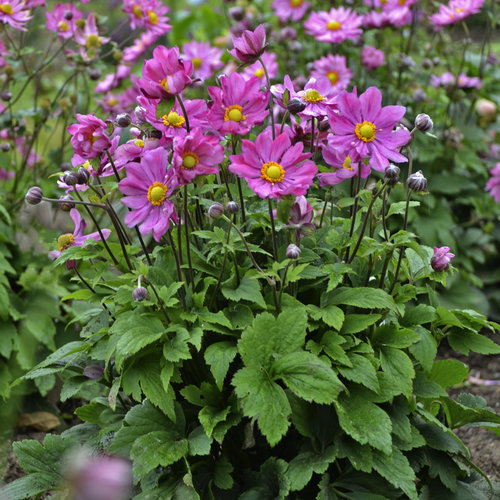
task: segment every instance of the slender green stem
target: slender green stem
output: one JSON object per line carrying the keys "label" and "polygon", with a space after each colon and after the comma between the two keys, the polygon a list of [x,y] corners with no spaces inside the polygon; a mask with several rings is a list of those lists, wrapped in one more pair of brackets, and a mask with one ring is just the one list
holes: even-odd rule
{"label": "slender green stem", "polygon": [[189,217],[188,210],[188,194],[187,183],[184,187],[184,223],[186,243],[186,251],[189,270],[191,284],[194,291],[194,276],[192,267],[190,247],[189,230],[188,221]]}
{"label": "slender green stem", "polygon": [[275,138],[275,127],[274,116],[273,112],[274,104],[273,96],[270,90],[271,85],[269,75],[266,66],[263,61],[261,57],[257,58],[261,64],[265,74],[269,96],[269,113],[271,120],[272,133],[273,141]]}
{"label": "slender green stem", "polygon": [[[72,200],[70,203],[97,207],[106,209],[107,208],[105,204],[95,203],[83,201],[76,200]],[[68,200],[54,199],[50,198],[42,197],[42,200],[48,202],[61,204],[68,203]]]}
{"label": "slender green stem", "polygon": [[225,268],[227,258],[228,250],[228,246],[230,238],[231,228],[232,230],[232,224],[229,224],[228,227],[226,239],[226,247],[224,251],[223,261],[222,262],[220,271],[216,285],[210,302],[209,309],[210,309],[217,295],[219,288],[223,275]]}
{"label": "slender green stem", "polygon": [[285,269],[282,281],[278,298],[278,302],[279,308],[278,312],[280,312],[281,308],[282,297],[283,291],[286,286],[286,281],[287,273],[291,263],[291,261],[289,261],[286,266]]}
{"label": "slender green stem", "polygon": [[[174,255],[176,265],[177,275],[178,281],[184,283],[185,288],[187,286],[182,276],[182,272],[180,259],[175,247],[174,241],[172,237],[170,227],[167,231],[167,234],[169,241],[170,246]],[[184,294],[180,292],[181,299],[183,306],[184,310],[186,310],[186,304]],[[176,228],[179,230],[179,227]]]}
{"label": "slender green stem", "polygon": [[143,276],[144,280],[149,284],[153,291],[157,299],[158,303],[159,306],[167,321],[168,322],[170,323],[171,321],[167,312],[164,306],[163,301],[159,296],[155,287],[150,280]]}
{"label": "slender green stem", "polygon": [[284,127],[287,119],[289,115],[289,111],[287,110],[286,110],[283,117],[280,130],[280,134],[283,133]]}
{"label": "slender green stem", "polygon": [[182,99],[178,93],[176,96],[176,98],[181,108],[185,119],[186,125],[186,129],[188,133],[190,132],[190,128],[189,119],[183,102]]}
{"label": "slender green stem", "polygon": [[[94,294],[96,294],[96,293],[95,289],[91,286],[81,274],[75,266],[73,269],[82,283]],[[106,311],[113,317],[113,316],[107,306],[103,303],[101,303],[101,304]]]}
{"label": "slender green stem", "polygon": [[273,253],[275,261],[279,260],[278,259],[277,243],[277,239],[275,225],[273,213],[272,203],[271,198],[268,198],[268,206],[269,214],[271,225],[272,235]]}
{"label": "slender green stem", "polygon": [[[354,203],[351,216],[351,224],[349,234],[349,239],[351,239],[353,235],[354,231],[357,214],[358,205],[359,201],[359,195],[361,184],[361,167],[358,170],[356,193],[353,192],[354,182],[354,177],[351,183],[351,196],[355,194],[354,199]],[[345,253],[344,262],[348,262],[350,250],[350,246],[348,246]]]}
{"label": "slender green stem", "polygon": [[[242,191],[241,179],[237,176],[237,184],[240,202],[240,203],[242,222],[244,225],[246,222],[246,216],[244,199]],[[236,139],[232,134],[231,138],[231,142],[233,155],[236,155]]]}

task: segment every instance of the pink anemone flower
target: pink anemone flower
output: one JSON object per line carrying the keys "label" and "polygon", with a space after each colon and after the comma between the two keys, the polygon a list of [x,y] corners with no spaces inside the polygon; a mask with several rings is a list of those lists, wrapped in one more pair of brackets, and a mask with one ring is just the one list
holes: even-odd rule
{"label": "pink anemone flower", "polygon": [[448,25],[455,24],[472,15],[479,13],[484,3],[484,0],[451,0],[448,5],[441,4],[437,13],[429,17],[429,21],[434,26],[434,30],[437,31]]}
{"label": "pink anemone flower", "polygon": [[317,169],[316,165],[308,159],[312,154],[303,152],[303,143],[297,143],[293,147],[287,133],[280,134],[273,141],[270,129],[268,129],[258,135],[254,143],[248,140],[242,140],[242,154],[230,156],[229,170],[236,175],[245,179],[255,194],[261,198],[275,198],[279,199],[285,194],[304,195],[313,182]]}
{"label": "pink anemone flower", "polygon": [[500,202],[500,161],[494,168],[489,171],[491,176],[486,185],[485,190],[489,191],[490,195],[494,198],[496,203]]}
{"label": "pink anemone flower", "polygon": [[338,111],[328,111],[328,117],[334,135],[331,140],[331,144],[349,155],[352,161],[357,162],[366,158],[370,158],[370,164],[375,170],[383,172],[390,160],[397,162],[407,162],[406,157],[396,151],[410,140],[410,133],[405,128],[393,129],[405,114],[405,106],[388,106],[382,107],[382,97],[378,88],[371,87],[358,97],[355,89],[352,93],[342,92],[338,97],[337,103]]}
{"label": "pink anemone flower", "polygon": [[254,31],[244,30],[241,37],[233,37],[233,41],[234,49],[228,51],[233,57],[244,63],[251,63],[256,61],[260,57],[267,47],[265,30],[264,25],[260,24]]}
{"label": "pink anemone flower", "polygon": [[216,47],[212,47],[209,42],[201,42],[193,41],[184,44],[182,50],[181,58],[184,60],[190,60],[193,66],[193,75],[197,78],[204,80],[211,78],[213,75],[215,70],[219,70],[225,64],[221,61],[222,51]]}
{"label": "pink anemone flower", "polygon": [[[76,28],[76,20],[81,19],[83,15],[73,4],[67,3],[65,4],[55,4],[53,11],[46,11],[45,15],[47,20],[46,26],[48,30],[52,31],[58,34],[60,38],[72,38]],[[72,16],[70,20],[66,19],[67,12],[71,12]]]}
{"label": "pink anemone flower", "polygon": [[169,227],[171,218],[174,222],[178,221],[173,202],[168,199],[177,186],[176,177],[173,169],[167,170],[168,160],[168,152],[161,147],[154,150],[145,152],[140,163],[129,163],[125,168],[127,177],[119,183],[119,189],[125,195],[121,202],[126,206],[132,209],[125,217],[125,223],[129,228],[140,224],[139,230],[142,235],[153,234],[153,238],[159,242]]}
{"label": "pink anemone flower", "polygon": [[321,58],[318,60],[314,61],[314,68],[310,75],[315,78],[326,77],[329,79],[334,90],[338,92],[347,88],[353,75],[352,71],[346,67],[346,60],[344,56],[328,54],[330,55]]}
{"label": "pink anemone flower", "polygon": [[268,113],[266,109],[268,102],[268,92],[260,92],[261,82],[258,77],[253,77],[246,81],[239,73],[232,73],[228,76],[224,75],[220,78],[221,88],[213,86],[208,87],[208,91],[213,101],[208,118],[213,127],[222,134],[232,134],[243,135],[247,134],[253,126],[262,124]]}
{"label": "pink anemone flower", "polygon": [[10,1],[0,3],[0,21],[4,24],[10,24],[14,28],[19,30],[26,31],[24,24],[30,20],[32,16],[31,16],[26,4],[23,0],[8,0]]}
{"label": "pink anemone flower", "polygon": [[332,8],[329,12],[323,11],[312,13],[308,20],[304,22],[304,27],[309,35],[313,35],[319,42],[341,43],[345,39],[357,40],[362,33],[360,26],[362,24],[363,18],[348,8],[340,7],[338,8]]}
{"label": "pink anemone flower", "polygon": [[278,18],[283,22],[288,21],[286,20],[296,21],[300,20],[304,15],[309,7],[311,6],[311,2],[306,2],[302,0],[274,0],[271,6],[275,13]]}
{"label": "pink anemone flower", "polygon": [[[265,76],[265,72],[260,61],[256,61],[256,62],[244,68],[242,73],[245,78],[248,79],[254,76],[258,77],[265,85],[267,84]],[[265,52],[261,57],[266,67],[270,80],[276,77],[279,69],[277,61],[277,56],[273,53]]]}
{"label": "pink anemone flower", "polygon": [[455,256],[454,254],[450,252],[450,248],[445,246],[446,247],[434,247],[434,254],[431,260],[431,266],[435,272],[447,271],[449,269],[451,261]]}
{"label": "pink anemone flower", "polygon": [[187,184],[193,180],[197,175],[204,175],[213,174],[218,172],[218,164],[224,160],[224,147],[220,145],[218,137],[204,135],[202,130],[198,128],[183,137],[175,137],[173,143],[173,159],[172,163],[178,179],[179,184]]}

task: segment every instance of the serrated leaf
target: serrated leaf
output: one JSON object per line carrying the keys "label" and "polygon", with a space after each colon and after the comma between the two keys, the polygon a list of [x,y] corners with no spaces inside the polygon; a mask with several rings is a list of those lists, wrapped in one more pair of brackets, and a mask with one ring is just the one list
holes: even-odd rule
{"label": "serrated leaf", "polygon": [[189,455],[193,456],[200,455],[208,455],[210,452],[211,444],[212,440],[207,435],[204,430],[202,426],[198,426],[188,435]]}
{"label": "serrated leaf", "polygon": [[204,356],[205,360],[210,367],[212,374],[219,389],[222,390],[224,380],[230,365],[237,353],[236,345],[230,341],[226,341],[224,342],[218,342],[209,346],[206,350]]}
{"label": "serrated leaf", "polygon": [[225,285],[220,289],[225,298],[231,301],[238,302],[241,300],[246,300],[250,302],[255,303],[264,308],[267,307],[263,296],[260,290],[260,284],[258,279],[249,277],[247,274],[241,280],[239,285],[235,290]]}
{"label": "serrated leaf", "polygon": [[481,354],[500,354],[500,346],[487,337],[480,334],[476,334],[465,331],[452,331],[447,337],[448,342],[453,349],[459,351],[467,356],[470,350]]}
{"label": "serrated leaf", "polygon": [[409,347],[409,351],[417,361],[419,361],[424,371],[428,372],[431,370],[433,362],[437,353],[437,342],[429,331],[422,327],[414,327],[414,331],[420,338],[420,340]]}
{"label": "serrated leaf", "polygon": [[323,320],[324,323],[336,329],[336,330],[340,330],[344,321],[344,312],[338,307],[332,305],[320,308],[316,306],[312,305],[308,305],[307,309],[311,317],[316,320]]}
{"label": "serrated leaf", "polygon": [[376,370],[373,365],[365,356],[354,353],[349,353],[349,359],[352,363],[352,367],[346,367],[342,366],[337,368],[340,374],[347,379],[361,384],[373,391],[378,393],[380,388],[376,372]]}
{"label": "serrated leaf", "polygon": [[352,334],[360,332],[365,330],[369,326],[375,323],[381,318],[381,314],[349,314],[346,318],[342,327],[341,332],[343,334]]}
{"label": "serrated leaf", "polygon": [[390,347],[383,347],[380,351],[380,356],[381,366],[383,370],[387,375],[391,381],[395,394],[401,393],[410,398],[413,388],[412,381],[415,375],[412,361],[410,359],[405,353],[398,349]]}
{"label": "serrated leaf", "polygon": [[468,377],[468,369],[467,365],[457,360],[450,360],[438,360],[433,363],[429,376],[430,380],[438,384],[445,389],[452,386],[460,384]]}
{"label": "serrated leaf", "polygon": [[322,307],[333,304],[336,305],[340,304],[349,305],[361,308],[378,309],[389,309],[395,311],[397,310],[396,306],[392,297],[384,291],[380,289],[366,287],[352,288],[341,287],[336,289],[332,292],[323,295],[321,300],[322,302]]}
{"label": "serrated leaf", "polygon": [[305,452],[301,453],[290,461],[286,474],[290,482],[290,491],[301,491],[309,482],[313,473],[321,474],[325,472],[330,464],[336,459],[336,448],[333,446],[329,446],[323,453]]}
{"label": "serrated leaf", "polygon": [[401,329],[392,324],[385,324],[376,329],[372,337],[372,344],[375,346],[387,346],[397,348],[403,348],[408,347],[420,340],[420,336],[412,330],[408,329]]}

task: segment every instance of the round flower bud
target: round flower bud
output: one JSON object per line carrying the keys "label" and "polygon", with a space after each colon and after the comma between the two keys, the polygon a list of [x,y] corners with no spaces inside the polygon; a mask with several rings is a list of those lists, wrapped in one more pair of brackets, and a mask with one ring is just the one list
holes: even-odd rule
{"label": "round flower bud", "polygon": [[0,148],[2,152],[9,152],[11,148],[10,144],[8,143],[5,143],[1,144]]}
{"label": "round flower bud", "polygon": [[139,137],[142,135],[142,131],[138,128],[136,127],[132,127],[129,129],[129,133],[133,136],[135,137]]}
{"label": "round flower bud", "polygon": [[134,110],[134,115],[138,123],[141,124],[145,123],[146,121],[144,114],[144,110],[142,107],[138,106],[136,106]]}
{"label": "round flower bud", "polygon": [[69,21],[73,19],[73,15],[74,15],[72,11],[70,10],[66,10],[64,13],[64,19]]}
{"label": "round flower bud", "polygon": [[122,128],[126,128],[130,125],[132,121],[130,116],[126,113],[122,113],[117,115],[116,120],[115,120],[117,125]]}
{"label": "round flower bud", "polygon": [[293,244],[289,244],[287,248],[286,253],[286,257],[289,259],[298,259],[301,253],[300,249],[297,245]]}
{"label": "round flower bud", "polygon": [[229,214],[233,214],[238,212],[239,210],[239,206],[235,201],[231,201],[226,204],[226,210]]}
{"label": "round flower bud", "polygon": [[159,139],[163,138],[162,137],[162,133],[160,130],[154,129],[148,132],[148,138]]}
{"label": "round flower bud", "polygon": [[421,170],[420,170],[415,173],[409,176],[407,180],[407,184],[409,188],[413,190],[418,192],[423,191],[425,191],[427,186],[427,180],[423,175]]}
{"label": "round flower bud", "polygon": [[245,10],[241,7],[238,6],[230,8],[228,12],[232,19],[236,21],[240,21],[244,19],[245,15]]}
{"label": "round flower bud", "polygon": [[436,57],[433,58],[432,61],[434,65],[435,66],[439,65],[441,61],[440,62],[440,58],[436,56]]}
{"label": "round flower bud", "polygon": [[428,59],[429,58],[424,58],[423,60],[422,58],[421,64],[423,69],[428,69],[432,68],[433,65],[432,60]]}
{"label": "round flower bud", "polygon": [[288,101],[287,108],[290,114],[295,115],[303,111],[306,107],[306,103],[299,98],[293,98]]}
{"label": "round flower bud", "polygon": [[426,100],[427,96],[424,90],[419,88],[418,88],[414,91],[413,95],[413,99],[417,102],[422,102]]}
{"label": "round flower bud", "polygon": [[415,121],[415,127],[420,131],[425,133],[426,132],[430,131],[433,127],[433,123],[431,119],[428,114],[421,113],[416,116]]}
{"label": "round flower bud", "polygon": [[496,104],[492,101],[487,99],[482,98],[477,100],[475,105],[475,109],[479,116],[483,118],[492,119],[493,122],[497,112],[497,108]]}
{"label": "round flower bud", "polygon": [[5,90],[1,92],[0,97],[2,100],[6,102],[11,100],[12,98],[12,93],[9,91],[7,90]]}
{"label": "round flower bud", "polygon": [[208,215],[212,218],[216,218],[220,217],[223,213],[224,209],[223,205],[217,202],[216,202],[209,207],[208,211]]}
{"label": "round flower bud", "polygon": [[293,52],[300,53],[302,50],[302,44],[297,40],[291,40],[289,44],[289,49]]}
{"label": "round flower bud", "polygon": [[73,202],[73,198],[69,195],[64,195],[59,198],[60,200],[64,200],[64,203],[59,203],[59,208],[63,211],[68,212],[72,209],[75,208],[75,204]]}
{"label": "round flower bud", "polygon": [[34,186],[29,189],[26,194],[25,197],[26,202],[32,205],[36,205],[40,203],[41,202],[43,197],[43,193],[41,188],[37,186]]}
{"label": "round flower bud", "polygon": [[72,167],[71,167],[70,163],[66,162],[62,162],[60,166],[61,171],[66,171],[71,170]]}
{"label": "round flower bud", "polygon": [[115,62],[119,62],[123,59],[123,55],[122,51],[118,50],[113,50],[112,55],[113,58]]}
{"label": "round flower bud", "polygon": [[98,80],[101,76],[102,73],[101,72],[98,68],[89,68],[88,71],[89,78],[94,81]]}
{"label": "round flower bud", "polygon": [[451,260],[454,258],[454,254],[450,252],[450,247],[434,247],[434,255],[431,259],[431,266],[433,270],[437,272],[446,271],[449,269]]}
{"label": "round flower bud", "polygon": [[329,130],[330,128],[330,124],[327,118],[322,119],[317,125],[317,128],[319,132],[325,132]]}
{"label": "round flower bud", "polygon": [[385,169],[384,176],[384,180],[386,180],[388,185],[392,186],[398,183],[399,181],[399,177],[400,171],[399,167],[396,166],[392,164],[388,164],[390,165]]}
{"label": "round flower bud", "polygon": [[78,178],[76,173],[72,172],[67,172],[69,173],[64,174],[62,181],[69,186],[73,186],[77,184],[78,184]]}
{"label": "round flower bud", "polygon": [[147,289],[141,286],[134,289],[132,293],[132,296],[135,301],[142,301],[146,299],[148,295],[148,293]]}
{"label": "round flower bud", "polygon": [[90,178],[90,174],[88,170],[84,167],[80,167],[77,172],[77,184],[87,184]]}
{"label": "round flower bud", "polygon": [[9,65],[6,65],[3,70],[5,74],[9,77],[11,77],[13,76],[15,71],[13,67]]}
{"label": "round flower bud", "polygon": [[280,37],[282,41],[293,40],[297,39],[297,32],[294,28],[287,26],[289,27],[284,27],[280,32]]}

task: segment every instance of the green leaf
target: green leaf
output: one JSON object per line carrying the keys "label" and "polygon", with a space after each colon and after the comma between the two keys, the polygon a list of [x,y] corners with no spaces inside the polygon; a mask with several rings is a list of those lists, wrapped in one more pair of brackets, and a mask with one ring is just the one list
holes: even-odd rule
{"label": "green leaf", "polygon": [[305,452],[298,454],[289,464],[286,474],[290,482],[290,487],[291,491],[300,491],[308,484],[311,479],[313,473],[322,474],[328,469],[329,464],[335,460],[336,456],[336,449],[334,446],[330,446],[322,453]]}
{"label": "green leaf", "polygon": [[289,426],[288,418],[291,412],[291,408],[284,390],[277,384],[269,380],[264,372],[258,369],[246,367],[239,370],[235,375],[232,382],[235,388],[235,392],[240,399],[244,415],[250,418],[257,418],[258,425],[261,431],[268,441],[271,446],[277,444],[286,432]]}
{"label": "green leaf", "polygon": [[481,354],[500,354],[500,346],[487,337],[480,334],[476,334],[464,331],[454,331],[447,336],[447,339],[452,349],[459,351],[468,356],[470,350]]}
{"label": "green leaf", "polygon": [[468,376],[468,369],[467,365],[457,360],[438,360],[433,363],[429,378],[429,379],[438,384],[445,389],[452,386],[461,384]]}
{"label": "green leaf", "polygon": [[190,338],[189,332],[184,328],[178,325],[174,325],[167,330],[171,331],[175,331],[175,336],[165,341],[163,348],[163,356],[167,361],[176,362],[182,359],[191,359],[188,342]]}
{"label": "green leaf", "polygon": [[202,426],[198,426],[190,433],[188,437],[189,453],[191,456],[200,455],[208,455],[210,452],[211,444],[212,440],[207,435],[204,430]]}
{"label": "green leaf", "polygon": [[12,345],[13,341],[17,334],[17,330],[15,325],[11,323],[5,323],[0,321],[0,354],[6,358],[9,358],[12,351]]}
{"label": "green leaf", "polygon": [[260,284],[258,279],[249,277],[247,274],[241,280],[239,286],[235,289],[233,289],[228,286],[222,286],[221,291],[225,298],[234,302],[238,302],[241,300],[246,300],[255,303],[264,308],[266,308],[266,304],[260,289]]}
{"label": "green leaf", "polygon": [[378,393],[380,388],[376,372],[376,370],[373,365],[365,356],[354,353],[350,353],[349,358],[352,364],[352,367],[343,367],[345,366],[338,367],[340,374],[347,379],[361,384],[373,391]]}
{"label": "green leaf", "polygon": [[446,397],[441,399],[447,417],[448,423],[451,428],[455,428],[472,423],[481,423],[481,425],[496,424],[500,424],[500,415],[486,408],[474,408],[468,407],[450,398]]}
{"label": "green leaf", "polygon": [[413,387],[412,385],[412,381],[415,375],[413,364],[409,357],[403,352],[397,349],[390,347],[383,347],[380,352],[380,359],[382,368],[389,378],[392,384],[395,394],[401,393],[408,397],[411,396]]}
{"label": "green leaf", "polygon": [[339,380],[331,368],[316,356],[307,352],[295,352],[284,356],[273,363],[271,371],[274,375],[274,379],[282,379],[285,383],[297,396],[308,401],[313,401],[320,404],[328,404],[333,402],[344,388],[343,384]]}
{"label": "green leaf", "polygon": [[342,287],[323,295],[321,299],[322,307],[333,304],[336,305],[340,304],[349,305],[361,308],[378,309],[389,309],[395,311],[397,310],[393,298],[383,290],[379,289],[365,287],[355,288]]}
{"label": "green leaf", "polygon": [[233,467],[225,456],[221,456],[215,464],[214,471],[214,476],[213,481],[216,486],[221,489],[228,489],[232,488],[234,482],[231,476],[231,472],[233,471]]}
{"label": "green leaf", "polygon": [[368,390],[356,387],[351,389],[349,394],[341,394],[335,403],[340,425],[345,432],[355,440],[362,444],[367,444],[381,451],[387,455],[390,455],[392,448],[392,442],[391,435],[392,425],[389,416],[379,407],[370,400],[370,394]]}
{"label": "green leaf", "polygon": [[421,336],[409,329],[400,329],[395,326],[397,325],[389,324],[385,324],[376,329],[372,337],[372,342],[374,346],[386,346],[398,348],[405,348],[419,341]]}
{"label": "green leaf", "polygon": [[336,306],[332,305],[320,308],[316,306],[312,305],[308,305],[307,308],[310,316],[315,320],[323,320],[324,323],[336,329],[336,330],[340,330],[344,321],[344,313],[341,309]]}
{"label": "green leaf", "polygon": [[[386,217],[390,217],[391,215],[398,214],[404,214],[406,207],[406,201],[402,201],[400,202],[395,202],[391,204],[388,212]],[[410,208],[420,206],[420,202],[416,201],[411,201],[410,200],[409,205]]]}
{"label": "green leaf", "polygon": [[341,334],[352,334],[360,332],[365,330],[369,326],[375,323],[381,318],[381,314],[349,314],[346,318],[342,327]]}
{"label": "green leaf", "polygon": [[56,477],[51,474],[41,472],[36,472],[20,478],[8,484],[3,488],[0,489],[0,497],[9,500],[21,500],[34,498],[38,495],[46,491],[51,490],[57,487],[60,481],[60,477]]}
{"label": "green leaf", "polygon": [[409,347],[409,351],[417,361],[419,361],[424,371],[428,372],[432,369],[433,361],[437,354],[437,343],[432,334],[425,328],[418,326],[414,328],[414,332],[420,337],[420,340]]}
{"label": "green leaf", "polygon": [[230,365],[237,353],[236,345],[230,341],[226,341],[224,342],[218,342],[211,345],[206,349],[204,356],[205,360],[210,367],[212,374],[219,389],[222,390],[224,380]]}
{"label": "green leaf", "polygon": [[403,318],[401,324],[404,326],[421,325],[427,323],[431,323],[435,320],[436,316],[436,311],[434,307],[424,304],[420,304],[415,307],[406,310]]}

